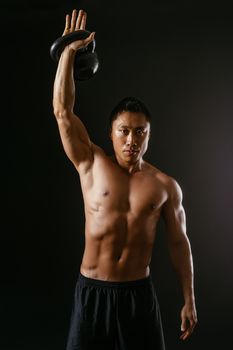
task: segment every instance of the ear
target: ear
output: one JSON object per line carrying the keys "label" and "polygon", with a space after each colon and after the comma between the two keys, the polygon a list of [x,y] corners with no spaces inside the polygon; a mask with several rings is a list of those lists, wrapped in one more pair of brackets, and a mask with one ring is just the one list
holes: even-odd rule
{"label": "ear", "polygon": [[109,136],[112,141],[112,128],[109,128]]}
{"label": "ear", "polygon": [[151,126],[149,129],[148,139],[150,139],[151,135]]}

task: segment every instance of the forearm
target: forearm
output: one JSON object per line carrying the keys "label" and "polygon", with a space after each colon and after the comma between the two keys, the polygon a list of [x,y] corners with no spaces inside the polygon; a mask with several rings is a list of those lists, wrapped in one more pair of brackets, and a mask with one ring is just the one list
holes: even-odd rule
{"label": "forearm", "polygon": [[75,55],[76,52],[67,46],[62,53],[59,61],[56,74],[54,83],[53,98],[53,106],[55,115],[63,112],[64,111],[73,111],[74,104],[75,100],[75,85],[73,75],[73,70]]}
{"label": "forearm", "polygon": [[185,303],[195,303],[194,290],[193,282],[194,278],[193,266],[193,262],[190,244],[187,237],[183,237],[183,239],[175,243],[170,244],[169,249],[172,263],[180,279],[182,287]]}

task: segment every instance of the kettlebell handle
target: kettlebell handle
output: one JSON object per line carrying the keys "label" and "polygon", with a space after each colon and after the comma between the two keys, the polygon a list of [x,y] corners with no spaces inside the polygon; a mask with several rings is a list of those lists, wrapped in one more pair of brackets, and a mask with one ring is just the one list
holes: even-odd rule
{"label": "kettlebell handle", "polygon": [[[50,49],[50,54],[53,60],[56,62],[59,60],[61,54],[65,47],[66,46],[73,42],[77,40],[83,40],[87,38],[87,37],[92,33],[86,30],[78,30],[63,36],[55,40]],[[82,48],[76,51],[79,52],[94,52],[95,50],[95,40],[93,40],[86,48]]]}

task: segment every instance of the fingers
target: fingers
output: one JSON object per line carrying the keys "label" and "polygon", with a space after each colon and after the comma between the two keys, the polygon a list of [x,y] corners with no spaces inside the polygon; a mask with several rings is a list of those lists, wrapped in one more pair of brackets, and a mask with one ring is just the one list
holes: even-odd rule
{"label": "fingers", "polygon": [[[79,30],[80,29],[83,13],[85,11],[81,10],[80,10],[78,14],[78,16],[75,26],[75,30]],[[76,17],[77,15],[77,10],[76,12]]]}
{"label": "fingers", "polygon": [[192,333],[197,322],[197,319],[195,305],[193,304],[185,304],[181,311],[181,321],[182,319],[181,326],[181,332],[183,332],[180,337],[181,340],[184,340],[188,338]]}
{"label": "fingers", "polygon": [[182,321],[182,324],[183,326],[181,326],[181,331],[183,331],[183,333],[180,337],[181,340],[185,340],[186,339],[192,334],[196,324],[196,321],[195,321],[191,319],[190,321],[189,319],[189,324],[190,324],[188,328],[184,327],[184,325]]}
{"label": "fingers", "polygon": [[180,336],[180,340],[184,340],[183,341],[187,339],[190,335],[191,334],[187,331],[185,332]]}
{"label": "fingers", "polygon": [[[71,22],[71,26],[70,28],[71,32],[75,30],[76,24],[77,15],[77,11],[75,8],[72,12]],[[80,16],[80,12],[79,10],[79,14]],[[79,16],[78,17],[79,19]]]}
{"label": "fingers", "polygon": [[181,330],[181,331],[185,331],[187,327],[186,320],[186,318],[184,317],[182,317]]}
{"label": "fingers", "polygon": [[186,319],[185,317],[182,317],[181,329],[181,333],[182,331],[183,333],[180,337],[181,340],[185,340],[187,338],[188,334]]}
{"label": "fingers", "polygon": [[68,33],[69,32],[70,24],[70,16],[68,13],[66,16],[65,23],[65,27],[64,31],[62,35],[64,35]]}
{"label": "fingers", "polygon": [[66,16],[65,24],[65,28],[63,34],[64,35],[72,32],[78,30],[85,30],[86,26],[87,14],[83,9],[79,10],[79,12],[75,9],[73,9],[71,17],[68,13]]}
{"label": "fingers", "polygon": [[88,46],[90,42],[94,40],[95,32],[92,32],[87,38],[83,40],[83,43],[85,47]]}
{"label": "fingers", "polygon": [[192,326],[191,326],[186,330],[184,332],[180,337],[181,340],[186,340],[189,336],[190,338],[190,336],[193,332],[195,325],[194,323]]}
{"label": "fingers", "polygon": [[70,24],[70,15],[68,14],[67,13],[66,18],[65,30],[69,30]]}
{"label": "fingers", "polygon": [[83,30],[85,30],[86,24],[87,15],[86,12],[83,11],[83,15],[81,21],[80,29]]}
{"label": "fingers", "polygon": [[[82,29],[80,30],[85,30],[86,25],[86,21],[87,15],[85,11],[84,10],[80,10],[79,13],[76,11],[78,10],[73,10],[72,14],[71,25],[71,29],[72,31]],[[77,13],[78,14],[78,18],[77,15]]]}
{"label": "fingers", "polygon": [[85,40],[85,42],[89,42],[88,43],[94,40],[95,32],[92,32]]}

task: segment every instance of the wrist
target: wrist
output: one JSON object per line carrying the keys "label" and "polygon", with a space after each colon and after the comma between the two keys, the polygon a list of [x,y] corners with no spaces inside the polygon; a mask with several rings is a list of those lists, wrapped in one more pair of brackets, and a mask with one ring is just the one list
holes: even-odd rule
{"label": "wrist", "polygon": [[195,297],[193,296],[189,296],[184,298],[185,305],[195,305]]}
{"label": "wrist", "polygon": [[68,46],[65,46],[64,50],[62,51],[71,55],[75,55],[76,52],[71,45],[66,45]]}

